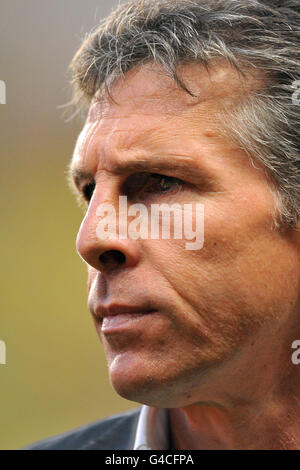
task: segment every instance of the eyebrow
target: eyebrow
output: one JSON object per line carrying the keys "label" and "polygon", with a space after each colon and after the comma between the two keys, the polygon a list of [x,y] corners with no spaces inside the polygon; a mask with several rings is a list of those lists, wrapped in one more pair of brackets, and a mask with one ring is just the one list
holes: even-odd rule
{"label": "eyebrow", "polygon": [[[148,171],[153,173],[157,171],[162,171],[166,170],[181,174],[182,175],[187,174],[204,173],[195,162],[193,158],[185,156],[181,158],[173,156],[174,160],[167,159],[166,157],[158,158],[154,160],[142,159],[131,161],[119,162],[114,165],[111,171],[116,174],[124,174],[132,172],[139,172]],[[78,188],[82,181],[93,181],[95,176],[91,173],[80,167],[74,167],[70,166],[68,172],[69,178],[73,180]]]}
{"label": "eyebrow", "polygon": [[82,181],[91,181],[95,178],[93,174],[88,172],[81,168],[73,167],[70,166],[67,171],[67,177],[69,181],[74,181],[75,185],[78,187]]}

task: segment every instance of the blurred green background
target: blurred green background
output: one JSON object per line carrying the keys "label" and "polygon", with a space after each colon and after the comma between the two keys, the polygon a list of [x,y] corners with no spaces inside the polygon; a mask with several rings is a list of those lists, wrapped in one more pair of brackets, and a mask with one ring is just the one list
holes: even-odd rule
{"label": "blurred green background", "polygon": [[86,267],[75,252],[75,236],[83,216],[66,184],[65,171],[82,124],[78,121],[65,122],[60,105],[67,103],[71,95],[67,67],[84,34],[119,2],[104,0],[2,0],[0,4],[0,79],[5,81],[7,89],[6,104],[0,104],[0,147],[1,163],[0,180],[1,196],[0,200],[2,217],[0,234],[1,252],[0,340],[5,341],[7,350],[7,365],[0,365],[0,449],[17,449],[36,440],[69,430],[75,427],[140,405],[125,400],[118,396],[109,383],[105,357],[87,308],[86,281]]}

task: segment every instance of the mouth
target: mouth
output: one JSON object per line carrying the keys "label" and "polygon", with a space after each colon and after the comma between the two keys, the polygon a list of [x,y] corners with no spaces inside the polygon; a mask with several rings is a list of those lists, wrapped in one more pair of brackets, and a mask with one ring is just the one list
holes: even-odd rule
{"label": "mouth", "polygon": [[153,320],[153,316],[158,314],[158,312],[153,310],[153,311],[136,312],[132,313],[127,312],[118,314],[111,315],[107,315],[103,317],[101,328],[102,333],[106,334],[119,332],[125,329],[136,328],[137,326],[148,325],[148,327],[151,327],[151,323]]}
{"label": "mouth", "polygon": [[101,321],[101,331],[106,334],[107,333],[115,332],[125,328],[129,328],[140,323],[150,319],[153,315],[159,313],[155,309],[144,306],[135,306],[114,304],[110,304],[109,306],[98,305],[94,312],[97,319]]}

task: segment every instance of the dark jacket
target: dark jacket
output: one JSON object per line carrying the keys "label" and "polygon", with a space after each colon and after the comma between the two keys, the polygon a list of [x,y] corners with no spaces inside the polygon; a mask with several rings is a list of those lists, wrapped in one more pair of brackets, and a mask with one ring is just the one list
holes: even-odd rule
{"label": "dark jacket", "polygon": [[24,450],[128,450],[133,449],[137,424],[141,407],[121,413],[76,429],[57,436],[46,439],[27,446]]}

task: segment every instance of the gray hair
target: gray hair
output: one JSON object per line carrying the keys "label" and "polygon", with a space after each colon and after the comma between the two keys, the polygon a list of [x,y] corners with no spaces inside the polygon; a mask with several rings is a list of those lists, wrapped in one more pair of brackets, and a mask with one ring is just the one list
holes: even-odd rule
{"label": "gray hair", "polygon": [[133,0],[122,4],[86,37],[71,63],[74,88],[74,103],[90,103],[96,92],[104,86],[109,95],[114,82],[135,66],[153,62],[159,65],[188,93],[192,94],[178,74],[178,65],[198,63],[209,69],[212,59],[221,58],[237,69],[242,76],[248,70],[264,76],[263,86],[246,99],[241,97],[239,104],[228,111],[227,121],[230,125],[228,133],[248,155],[253,163],[252,156],[262,162],[275,198],[278,219],[274,220],[278,228],[286,226],[296,228],[300,215],[300,105],[292,99],[295,81],[300,79],[300,0]]}

